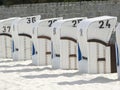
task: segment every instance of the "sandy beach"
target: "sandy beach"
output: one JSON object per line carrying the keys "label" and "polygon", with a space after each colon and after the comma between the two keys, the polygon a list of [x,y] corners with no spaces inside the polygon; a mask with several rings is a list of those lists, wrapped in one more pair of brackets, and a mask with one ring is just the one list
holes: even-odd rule
{"label": "sandy beach", "polygon": [[117,74],[83,74],[76,70],[59,70],[61,69],[55,70],[50,67],[52,66],[35,66],[31,64],[32,62],[31,60],[25,61],[19,61],[5,60],[1,59],[0,62],[0,90],[120,90],[120,79],[118,79]]}

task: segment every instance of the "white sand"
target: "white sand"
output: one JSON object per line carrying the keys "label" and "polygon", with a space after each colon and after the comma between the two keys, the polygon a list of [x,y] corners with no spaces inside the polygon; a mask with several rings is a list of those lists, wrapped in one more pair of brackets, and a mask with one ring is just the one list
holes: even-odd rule
{"label": "white sand", "polygon": [[46,66],[48,67],[42,66],[38,67],[31,64],[31,61],[23,61],[13,62],[9,60],[0,60],[0,90],[120,90],[120,79],[117,79],[117,74],[80,74],[78,71],[74,70],[55,70],[51,69],[51,66]]}

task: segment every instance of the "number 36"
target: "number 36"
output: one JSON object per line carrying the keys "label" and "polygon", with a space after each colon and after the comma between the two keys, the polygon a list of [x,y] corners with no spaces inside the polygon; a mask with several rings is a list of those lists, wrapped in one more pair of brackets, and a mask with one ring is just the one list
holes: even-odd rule
{"label": "number 36", "polygon": [[33,23],[37,22],[36,21],[36,17],[31,17],[33,18],[27,18],[27,22],[28,24]]}

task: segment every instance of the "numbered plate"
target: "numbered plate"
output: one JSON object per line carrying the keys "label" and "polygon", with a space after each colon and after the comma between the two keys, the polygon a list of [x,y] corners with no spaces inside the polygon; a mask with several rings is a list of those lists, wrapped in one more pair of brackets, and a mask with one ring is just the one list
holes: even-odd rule
{"label": "numbered plate", "polygon": [[26,20],[27,25],[28,24],[34,23],[38,20],[35,19],[38,17],[33,16],[31,17],[27,17]]}
{"label": "numbered plate", "polygon": [[104,20],[92,23],[89,27],[88,34],[88,39],[97,39],[101,40],[105,42],[108,42],[110,38],[111,34],[115,27],[116,23],[116,19],[112,18],[114,19],[106,20]]}
{"label": "numbered plate", "polygon": [[[81,27],[79,27],[79,30],[83,30],[85,32],[87,33],[87,38],[88,40],[93,39],[97,39],[107,43],[109,40],[111,36],[112,32],[115,28],[117,22],[117,18],[116,17],[106,16],[101,16],[103,17],[98,17],[85,20],[86,21],[84,21],[80,23],[85,25],[83,25],[81,25]],[[83,28],[83,27],[84,26],[84,28]],[[86,29],[84,30],[83,29]]]}
{"label": "numbered plate", "polygon": [[2,27],[4,29],[2,31],[3,33],[8,32],[9,34],[11,27],[11,26],[6,25]]}
{"label": "numbered plate", "polygon": [[45,35],[51,37],[51,29],[53,28],[51,28],[54,22],[55,22],[62,19],[61,17],[59,18],[54,18],[46,19],[39,21],[37,27],[38,25],[38,36],[43,35]]}
{"label": "numbered plate", "polygon": [[63,21],[61,29],[61,37],[65,36],[74,37],[72,38],[77,39],[77,34],[76,36],[77,30],[77,26],[80,22],[81,21],[84,19],[87,19],[84,17],[82,18],[76,18],[70,19],[66,20],[68,19],[64,20]]}
{"label": "numbered plate", "polygon": [[48,20],[48,26],[51,27],[54,22],[58,20],[56,19],[52,19],[54,20]]}
{"label": "numbered plate", "polygon": [[17,28],[18,32],[19,33],[25,33],[32,34],[32,32],[35,22],[39,21],[41,18],[41,16],[39,15],[35,16],[32,16],[24,17],[19,21],[17,25],[18,29]]}
{"label": "numbered plate", "polygon": [[0,33],[6,33],[11,34],[11,28],[12,22],[16,19],[18,18],[11,18],[9,19],[5,19],[1,21],[0,28]]}
{"label": "numbered plate", "polygon": [[84,20],[83,19],[79,19],[77,20],[72,20],[72,25],[73,23],[72,27],[77,27],[77,24],[81,22],[80,21]]}

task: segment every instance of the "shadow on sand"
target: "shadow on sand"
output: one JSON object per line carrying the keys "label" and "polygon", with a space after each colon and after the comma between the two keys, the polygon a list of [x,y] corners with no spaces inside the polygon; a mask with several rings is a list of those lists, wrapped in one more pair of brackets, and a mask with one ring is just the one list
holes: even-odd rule
{"label": "shadow on sand", "polygon": [[58,85],[75,85],[75,84],[79,85],[93,83],[108,83],[113,82],[120,81],[120,79],[111,79],[103,77],[99,77],[92,79],[88,81],[86,80],[80,80],[69,82],[59,82]]}
{"label": "shadow on sand", "polygon": [[[70,81],[59,82],[56,84],[61,85],[75,85],[75,84],[79,85],[93,83],[108,83],[113,82],[120,81],[120,79],[111,79],[100,76],[97,76],[99,77],[89,80],[84,80]],[[66,77],[70,77],[70,78],[75,76],[78,75],[83,75],[81,73],[77,72],[75,73],[69,73],[55,74],[48,74],[36,75],[32,75],[22,76],[22,77],[30,79],[41,78],[54,78],[62,76]]]}
{"label": "shadow on sand", "polygon": [[2,63],[13,62],[13,60],[4,60],[0,61],[0,63]]}
{"label": "shadow on sand", "polygon": [[[3,73],[13,73],[13,72],[32,72],[32,71],[36,71],[36,72],[43,71],[43,70],[53,70],[50,67],[38,68],[39,67],[31,63],[30,64],[24,65],[24,64],[16,64],[16,65],[10,65],[10,64],[9,65],[6,65],[6,64],[5,65],[0,65],[0,68],[5,68],[6,70],[0,70],[0,72],[3,72]],[[1,61],[0,61],[0,63],[5,62],[7,63],[7,62],[24,62],[24,61],[11,61],[11,60],[6,60],[6,61],[3,60]],[[28,65],[29,67],[34,67],[34,68],[28,68]],[[16,67],[21,67],[22,69],[20,69]],[[10,69],[13,69],[13,70],[10,70]],[[10,68],[10,69],[9,68]],[[14,69],[15,68],[15,69]]]}
{"label": "shadow on sand", "polygon": [[[120,81],[120,77],[119,79],[111,79],[103,77],[99,77],[101,76],[98,77],[90,80],[84,80],[70,81],[59,82],[56,84],[61,85],[75,85],[75,84],[79,85],[93,83],[107,83],[111,82]],[[78,75],[83,75],[79,72],[75,72],[73,73],[69,73],[55,74],[50,73],[48,74],[33,75],[28,75],[23,76],[21,77],[29,79],[42,78],[54,78],[62,76],[65,77],[72,77]],[[21,72],[27,72],[25,73],[30,72],[34,72],[32,71],[38,72],[46,70],[55,70],[50,67],[38,68],[39,67],[34,68],[30,68],[24,67],[26,68],[18,69],[16,68],[16,70],[1,70],[0,72],[6,73]],[[14,68],[14,67],[18,67],[31,66],[31,67],[35,65],[31,64],[25,65],[19,64],[12,66],[4,65],[0,65],[0,67],[9,67],[7,68],[11,67]]]}
{"label": "shadow on sand", "polygon": [[[1,70],[0,72],[7,73],[20,72],[27,72],[25,73],[30,72],[36,71],[37,72],[38,72],[46,70],[52,70],[52,69],[48,67],[42,68],[41,69],[36,67],[37,68],[30,68],[32,69],[28,68],[21,69],[9,70]],[[13,67],[14,67],[14,66],[13,65]]]}
{"label": "shadow on sand", "polygon": [[32,64],[25,65],[21,64],[17,64],[12,66],[10,65],[0,65],[0,68],[8,68],[21,67],[32,66],[36,66]]}
{"label": "shadow on sand", "polygon": [[54,78],[62,76],[67,77],[72,77],[76,75],[81,75],[81,73],[80,72],[77,72],[73,73],[68,73],[56,74],[48,74],[36,75],[27,75],[22,77],[30,79],[39,78]]}

